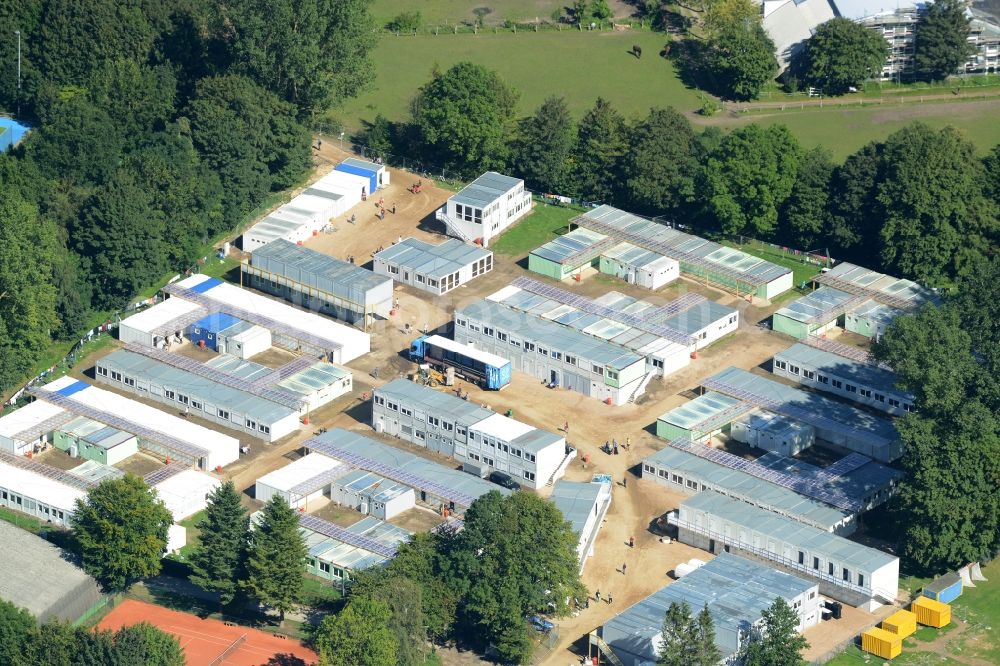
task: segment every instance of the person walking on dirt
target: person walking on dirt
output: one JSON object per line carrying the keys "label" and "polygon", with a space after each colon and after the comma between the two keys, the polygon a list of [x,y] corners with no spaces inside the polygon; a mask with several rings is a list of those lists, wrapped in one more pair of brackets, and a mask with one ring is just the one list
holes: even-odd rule
{"label": "person walking on dirt", "polygon": [[391,210],[392,214],[395,215],[396,213],[396,204],[397,203],[393,202]]}
{"label": "person walking on dirt", "polygon": [[568,421],[565,421],[564,423],[563,430],[566,435],[568,435],[569,431],[569,426]]}
{"label": "person walking on dirt", "polygon": [[621,571],[623,575],[626,575],[627,568],[627,564],[625,563],[624,562],[621,568]]}
{"label": "person walking on dirt", "polygon": [[595,593],[595,598],[597,602],[600,602],[601,598],[601,594],[599,588]]}
{"label": "person walking on dirt", "polygon": [[634,548],[634,545],[635,541],[634,536],[630,536],[629,541],[629,546],[630,548]]}
{"label": "person walking on dirt", "polygon": [[613,602],[613,595],[609,593],[608,596],[607,601],[608,605],[611,605]]}

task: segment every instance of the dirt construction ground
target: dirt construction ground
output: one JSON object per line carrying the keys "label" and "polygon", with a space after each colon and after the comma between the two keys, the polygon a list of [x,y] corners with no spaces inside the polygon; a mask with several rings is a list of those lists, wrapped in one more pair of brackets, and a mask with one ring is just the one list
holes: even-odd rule
{"label": "dirt construction ground", "polygon": [[[570,480],[590,480],[595,473],[610,474],[615,482],[613,502],[595,547],[595,556],[588,560],[582,578],[592,594],[600,590],[602,599],[576,616],[558,620],[559,643],[539,653],[538,664],[579,664],[587,634],[608,619],[671,581],[667,574],[677,565],[694,557],[709,559],[710,554],[678,543],[663,543],[649,531],[650,521],[677,506],[683,498],[654,482],[638,478],[640,460],[664,445],[650,433],[658,415],[688,400],[699,380],[731,365],[752,370],[792,342],[758,325],[775,307],[761,308],[735,296],[684,280],[655,294],[601,276],[562,286],[582,294],[596,296],[612,289],[656,302],[667,302],[686,290],[695,290],[741,311],[741,330],[700,352],[688,368],[661,381],[653,381],[639,403],[613,407],[577,393],[544,387],[533,378],[515,372],[511,386],[500,392],[485,393],[460,381],[473,399],[501,412],[512,408],[515,418],[552,431],[569,422],[569,442],[580,451],[565,475]],[[404,353],[415,334],[402,332],[405,323],[420,331],[445,330],[456,307],[488,295],[526,272],[512,258],[496,255],[494,272],[439,298],[403,285],[395,287],[399,306],[391,320],[378,322],[372,331],[372,352],[347,365],[354,371],[354,392],[310,415],[310,425],[297,434],[270,446],[241,436],[252,452],[223,472],[249,495],[257,478],[286,464],[316,428],[343,427],[376,437],[370,426],[370,405],[360,397],[373,386],[406,375],[415,368]],[[373,250],[411,236],[437,243],[444,241],[443,231],[432,214],[452,193],[425,180],[423,191],[415,196],[406,189],[417,177],[391,169],[392,185],[379,193],[389,209],[396,204],[396,214],[388,213],[384,221],[376,219],[376,199],[355,206],[356,223],[334,219],[335,231],[312,237],[305,246],[343,259],[353,254],[359,264],[369,263]],[[851,610],[841,622],[826,623],[806,634],[813,646],[809,654],[821,654],[876,620],[871,615]],[[321,173],[348,155],[326,144],[319,158]],[[611,437],[621,443],[631,439],[631,449],[616,456],[602,453],[599,446]],[[441,654],[445,664],[473,663],[473,655],[444,650]],[[428,453],[392,439],[392,444],[430,458]],[[426,517],[410,516],[403,518],[412,526],[427,524]],[[334,519],[336,507],[324,508]],[[628,547],[629,537],[635,537],[635,548]],[[378,380],[370,375],[378,367]]]}

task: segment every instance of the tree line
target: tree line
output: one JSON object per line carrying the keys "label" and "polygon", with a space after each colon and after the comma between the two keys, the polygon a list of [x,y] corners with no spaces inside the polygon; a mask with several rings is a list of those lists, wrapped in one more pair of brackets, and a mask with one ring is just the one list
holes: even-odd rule
{"label": "tree line", "polygon": [[[102,313],[120,308],[167,273],[192,266],[215,237],[236,227],[271,193],[300,181],[311,164],[309,123],[322,111],[357,93],[373,76],[370,53],[375,41],[367,4],[358,0],[323,0],[223,3],[210,0],[131,0],[111,3],[100,0],[27,0],[0,5],[0,107],[30,120],[34,128],[15,152],[0,158],[0,391],[25,378],[52,340],[73,340],[91,327]],[[19,79],[17,43],[21,46]]]}
{"label": "tree line", "polygon": [[492,70],[464,61],[443,72],[435,71],[413,100],[409,122],[393,123],[378,115],[361,138],[372,155],[387,157],[392,151],[412,155],[471,179],[485,170],[506,170],[523,178],[531,190],[608,203],[640,214],[662,216],[706,234],[746,235],[848,260],[935,286],[947,286],[970,271],[978,258],[994,253],[1000,233],[1000,145],[982,159],[975,145],[954,128],[933,129],[921,123],[910,124],[881,141],[871,142],[837,165],[826,148],[804,148],[784,125],[747,124],[726,133],[712,126],[698,133],[684,116],[672,108],[652,108],[646,116],[629,120],[602,98],[575,123],[564,98],[550,97],[528,118],[516,118],[518,94]]}
{"label": "tree line", "polygon": [[876,358],[889,364],[896,373],[900,387],[914,395],[916,410],[896,421],[904,449],[902,463],[907,473],[894,500],[890,520],[895,526],[902,553],[919,571],[933,575],[974,562],[992,559],[1000,552],[1000,500],[996,491],[1000,473],[1000,315],[1000,259],[994,257],[973,264],[954,292],[939,305],[932,303],[916,314],[895,319],[873,351]]}

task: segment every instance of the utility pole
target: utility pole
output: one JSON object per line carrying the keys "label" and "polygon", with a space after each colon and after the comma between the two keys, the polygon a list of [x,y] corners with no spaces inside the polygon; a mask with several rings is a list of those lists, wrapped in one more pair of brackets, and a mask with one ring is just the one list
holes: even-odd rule
{"label": "utility pole", "polygon": [[16,113],[17,120],[20,120],[21,82],[21,34],[20,30],[15,31],[17,39],[17,90]]}

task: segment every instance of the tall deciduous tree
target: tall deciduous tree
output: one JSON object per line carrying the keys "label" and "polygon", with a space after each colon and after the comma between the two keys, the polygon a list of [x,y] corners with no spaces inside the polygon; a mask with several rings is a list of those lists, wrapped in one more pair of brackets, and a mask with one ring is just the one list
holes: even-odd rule
{"label": "tall deciduous tree", "polygon": [[376,43],[375,24],[369,12],[370,3],[360,0],[240,0],[226,5],[225,13],[234,30],[233,59],[235,65],[262,86],[295,105],[303,115],[312,115],[355,95],[374,78],[374,65],[370,54]]}
{"label": "tall deciduous tree", "polygon": [[198,546],[189,559],[191,570],[190,580],[204,590],[218,594],[223,605],[230,603],[234,598],[243,569],[249,526],[249,518],[232,481],[228,481],[209,494],[205,515],[198,525],[200,540]]}
{"label": "tall deciduous tree", "polygon": [[504,168],[508,157],[508,140],[512,129],[518,94],[493,71],[469,62],[460,62],[444,73],[434,73],[431,80],[421,88],[411,104],[412,115],[424,156],[441,166],[455,170],[465,177],[472,177],[485,170]]}
{"label": "tall deciduous tree", "polygon": [[808,642],[797,630],[798,618],[794,610],[783,598],[777,597],[771,607],[762,612],[763,624],[760,637],[748,643],[743,656],[743,662],[748,666],[799,666],[805,663],[801,655],[802,651],[808,647]]}
{"label": "tall deciduous tree", "polygon": [[901,484],[897,502],[905,534],[900,543],[904,556],[931,574],[992,556],[1000,545],[1000,504],[995,481],[1000,475],[1000,422],[996,416],[1000,408],[1000,347],[997,343],[998,324],[990,318],[998,316],[1000,293],[1000,259],[978,262],[941,307],[929,306],[915,315],[896,318],[874,350],[876,357],[892,365],[901,388],[914,393],[916,409],[896,423],[905,449],[902,462],[908,474]]}
{"label": "tall deciduous tree", "polygon": [[840,257],[846,254],[853,260],[864,265],[878,265],[879,227],[871,222],[876,219],[878,203],[876,199],[878,185],[884,177],[883,145],[872,142],[851,155],[835,169],[831,178],[829,200],[829,229],[828,238]]}
{"label": "tall deciduous tree", "polygon": [[797,176],[789,197],[782,207],[780,226],[783,235],[790,239],[798,248],[805,250],[815,249],[818,242],[825,237],[828,232],[829,185],[834,168],[829,151],[825,147],[819,146],[805,152],[798,167]]}
{"label": "tall deciduous tree", "polygon": [[934,284],[946,283],[957,275],[964,274],[975,260],[986,253],[1000,230],[996,207],[984,195],[983,173],[973,145],[952,128],[935,130],[918,123],[897,131],[886,140],[884,152],[885,178],[878,188],[877,198],[884,221],[881,232],[883,261],[886,268],[903,276]]}
{"label": "tall deciduous tree", "polygon": [[492,643],[499,649],[501,658],[522,662],[530,653],[530,642],[524,640],[528,630],[524,618],[530,614],[545,612],[565,613],[573,599],[581,599],[586,592],[579,580],[575,537],[569,525],[555,506],[533,494],[519,492],[506,497],[492,491],[476,500],[467,511],[463,530],[454,539],[450,583],[463,594],[462,619],[470,634],[484,643]]}
{"label": "tall deciduous tree", "polygon": [[434,640],[440,640],[449,634],[454,623],[458,601],[458,595],[445,583],[443,573],[447,568],[445,561],[450,550],[451,537],[438,534],[417,533],[406,543],[400,546],[395,557],[389,564],[389,572],[391,576],[411,580],[420,586],[421,592],[420,596],[427,635]]}
{"label": "tall deciduous tree", "polygon": [[780,208],[791,194],[796,178],[801,151],[797,142],[785,126],[777,125],[763,127],[753,124],[735,130],[724,138],[717,149],[709,156],[702,173],[703,194],[708,212],[719,220],[724,231],[731,234],[748,233],[767,236],[775,229]]}
{"label": "tall deciduous tree", "polygon": [[390,612],[386,625],[396,637],[396,666],[421,666],[425,663],[428,634],[427,629],[427,620],[424,615],[423,590],[422,585],[411,579],[384,568],[376,568],[354,573],[351,588],[351,601],[362,596],[384,603]]}
{"label": "tall deciduous tree", "polygon": [[385,602],[362,596],[351,599],[339,614],[326,616],[317,630],[315,640],[320,656],[320,666],[397,666],[397,639],[388,625],[391,618],[390,610]]}
{"label": "tall deciduous tree", "polygon": [[148,623],[142,622],[137,624],[123,627],[116,632],[113,639],[119,664],[143,664],[143,666],[183,666],[186,662],[185,656],[177,639],[173,636]]}
{"label": "tall deciduous tree", "polygon": [[86,498],[77,500],[72,522],[73,532],[80,551],[83,568],[108,590],[118,592],[126,590],[132,583],[159,573],[162,557],[166,549],[168,528],[173,521],[171,513],[139,477],[129,474],[123,477],[104,481],[89,491]]}
{"label": "tall deciduous tree", "polygon": [[56,103],[51,113],[52,117],[42,130],[27,137],[25,147],[27,155],[36,165],[43,176],[77,185],[90,186],[104,182],[120,164],[123,140],[107,112],[91,103],[83,93],[77,93],[65,101]]}
{"label": "tall deciduous tree", "polygon": [[0,197],[0,390],[13,386],[17,381],[28,374],[49,343],[50,330],[57,325],[56,308],[57,291],[53,283],[53,272],[60,249],[56,239],[56,229],[50,220],[40,217],[35,206],[23,200],[19,194],[11,189]]}
{"label": "tall deciduous tree", "polygon": [[531,189],[542,192],[557,193],[566,192],[569,183],[571,166],[570,160],[574,142],[574,126],[571,114],[564,98],[552,96],[546,99],[533,115],[520,121],[513,151],[513,163],[517,172]]}
{"label": "tall deciduous tree", "polygon": [[579,122],[576,145],[573,156],[575,170],[574,177],[579,194],[584,198],[600,202],[612,202],[618,188],[617,174],[620,162],[628,147],[626,127],[624,118],[606,99],[598,97],[593,108],[587,111]]}
{"label": "tall deciduous tree", "polygon": [[959,0],[934,0],[919,17],[915,30],[914,57],[914,67],[917,77],[924,80],[940,80],[957,73],[967,60],[975,51],[975,46],[969,43],[969,20],[965,13],[967,4]]}
{"label": "tall deciduous tree", "polygon": [[737,100],[748,100],[756,97],[766,83],[774,79],[778,72],[778,64],[774,53],[775,45],[758,20],[739,20],[719,27],[710,41],[710,63],[713,77],[720,91],[724,96]]}
{"label": "tall deciduous tree", "polygon": [[697,139],[688,120],[673,108],[661,109],[653,108],[645,119],[636,124],[629,133],[629,146],[622,163],[622,173],[628,200],[638,210],[653,214],[676,213],[693,199],[695,191],[694,183],[698,168],[696,157]]}
{"label": "tall deciduous tree", "polygon": [[799,66],[804,72],[804,81],[830,95],[840,95],[881,74],[882,68],[889,53],[888,44],[880,34],[848,18],[838,17],[820,25],[807,41],[798,57],[804,60],[803,66]]}
{"label": "tall deciduous tree", "polygon": [[246,565],[246,578],[243,582],[244,589],[254,598],[266,606],[276,609],[282,622],[286,612],[292,609],[301,590],[307,552],[299,530],[299,521],[296,513],[280,495],[275,495],[264,507],[260,520],[250,532]]}
{"label": "tall deciduous tree", "polygon": [[203,79],[197,85],[194,98],[188,108],[192,139],[205,163],[219,175],[225,192],[226,223],[234,224],[262,200],[272,188],[286,187],[301,177],[308,167],[310,156],[310,137],[308,131],[294,119],[294,111],[290,105],[245,77],[228,75]]}

